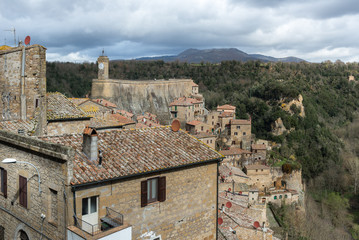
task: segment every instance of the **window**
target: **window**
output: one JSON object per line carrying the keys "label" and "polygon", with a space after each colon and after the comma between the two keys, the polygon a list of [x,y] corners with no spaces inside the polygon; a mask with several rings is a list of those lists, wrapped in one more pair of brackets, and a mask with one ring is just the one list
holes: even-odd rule
{"label": "window", "polygon": [[285,198],[289,198],[288,197],[285,193]]}
{"label": "window", "polygon": [[274,196],[274,200],[278,199],[277,198],[277,196]]}
{"label": "window", "polygon": [[0,225],[0,240],[4,240],[5,238],[5,228],[4,227]]}
{"label": "window", "polygon": [[58,204],[58,199],[57,201],[58,192],[52,189],[49,189],[49,222],[54,223],[52,224],[57,224]]}
{"label": "window", "polygon": [[82,200],[82,216],[94,213],[98,212],[97,211],[97,196],[92,196],[94,197],[84,198]]}
{"label": "window", "polygon": [[282,199],[282,195],[279,195],[279,199]]}
{"label": "window", "polygon": [[27,178],[23,177],[24,176],[19,176],[19,200],[20,205],[26,208],[27,208]]}
{"label": "window", "polygon": [[258,172],[258,169],[256,169],[256,172]]}
{"label": "window", "polygon": [[214,122],[212,120],[212,125],[214,125]]}
{"label": "window", "polygon": [[1,168],[0,169],[0,190],[1,194],[3,194],[6,199],[7,197],[7,171],[5,169]]}
{"label": "window", "polygon": [[247,135],[246,134],[246,132],[243,132],[243,136]]}
{"label": "window", "polygon": [[212,140],[210,140],[210,143],[212,143]]}
{"label": "window", "polygon": [[177,106],[175,106],[175,111],[177,111]]}
{"label": "window", "polygon": [[212,119],[214,119],[214,116],[212,116]]}
{"label": "window", "polygon": [[234,135],[238,135],[238,133],[236,132],[234,132]]}
{"label": "window", "polygon": [[20,230],[18,234],[18,239],[21,240],[29,240],[29,238],[25,231],[21,230]]}
{"label": "window", "polygon": [[236,126],[236,129],[240,129],[240,126]]}
{"label": "window", "polygon": [[150,203],[155,202],[157,201],[162,202],[166,200],[166,177],[156,177],[158,178],[154,178],[146,180],[141,182],[141,207],[143,207],[149,204]]}
{"label": "window", "polygon": [[36,109],[39,105],[39,99],[37,97],[35,100],[35,107]]}
{"label": "window", "polygon": [[174,118],[177,118],[177,113],[174,113]]}
{"label": "window", "polygon": [[263,169],[260,170],[263,172]]}
{"label": "window", "polygon": [[202,127],[201,125],[201,131],[205,130],[204,129],[203,125]]}

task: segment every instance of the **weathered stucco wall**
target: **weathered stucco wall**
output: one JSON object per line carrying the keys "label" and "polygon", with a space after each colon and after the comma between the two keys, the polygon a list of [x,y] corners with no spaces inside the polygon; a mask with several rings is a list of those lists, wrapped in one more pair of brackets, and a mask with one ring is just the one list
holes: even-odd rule
{"label": "weathered stucco wall", "polygon": [[119,108],[127,111],[131,111],[136,114],[141,114],[147,111],[156,114],[162,124],[169,124],[170,115],[169,108],[169,104],[176,98],[190,95],[192,91],[192,87],[193,79],[187,79],[153,80],[140,81],[138,80],[115,80],[111,79],[107,80],[101,80],[95,79],[92,83],[92,87],[91,98],[103,98],[116,104]]}

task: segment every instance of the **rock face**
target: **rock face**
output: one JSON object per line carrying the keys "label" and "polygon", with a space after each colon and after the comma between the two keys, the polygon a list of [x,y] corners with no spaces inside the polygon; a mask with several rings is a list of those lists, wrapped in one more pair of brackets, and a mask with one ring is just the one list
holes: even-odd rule
{"label": "rock face", "polygon": [[92,87],[91,98],[103,98],[116,104],[121,109],[137,114],[141,114],[147,111],[157,115],[159,120],[163,124],[169,124],[170,117],[169,104],[176,98],[190,95],[192,92],[193,79],[181,79],[159,80],[118,80],[110,79],[102,80],[94,79],[92,83]]}
{"label": "rock face", "polygon": [[282,106],[283,110],[284,110],[290,113],[290,114],[294,114],[292,110],[291,111],[291,106],[294,104],[300,111],[299,116],[304,117],[305,117],[305,112],[303,104],[303,98],[301,94],[298,97],[298,99],[294,99],[288,103],[283,103]]}
{"label": "rock face", "polygon": [[272,134],[276,136],[282,135],[286,130],[287,132],[287,129],[285,127],[281,118],[279,118],[272,124],[271,128],[272,126]]}

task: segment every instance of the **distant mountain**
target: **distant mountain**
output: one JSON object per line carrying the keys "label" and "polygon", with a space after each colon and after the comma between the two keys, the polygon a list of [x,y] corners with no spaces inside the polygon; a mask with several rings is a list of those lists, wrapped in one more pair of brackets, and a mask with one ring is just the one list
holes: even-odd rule
{"label": "distant mountain", "polygon": [[144,57],[135,59],[138,60],[148,61],[155,60],[162,60],[166,62],[178,61],[182,62],[195,63],[207,62],[214,63],[219,63],[222,61],[231,60],[242,61],[259,60],[265,62],[300,62],[305,60],[298,58],[294,57],[278,58],[256,54],[248,54],[235,48],[225,48],[221,49],[206,49],[202,50],[194,49],[188,49],[181,53],[177,55],[171,56]]}

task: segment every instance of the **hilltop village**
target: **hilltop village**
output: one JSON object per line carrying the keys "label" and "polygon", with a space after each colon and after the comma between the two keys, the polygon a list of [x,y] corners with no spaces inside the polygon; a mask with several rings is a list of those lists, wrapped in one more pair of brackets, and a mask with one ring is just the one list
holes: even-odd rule
{"label": "hilltop village", "polygon": [[[98,78],[93,80],[91,96],[87,98],[69,98],[59,92],[46,92],[46,48],[39,45],[0,49],[0,87],[1,91],[0,150],[2,157],[0,164],[0,239],[144,239],[148,240],[181,239],[277,239],[272,228],[278,226],[269,205],[293,204],[303,212],[304,190],[300,168],[294,169],[285,165],[274,167],[268,162],[268,152],[278,145],[272,142],[256,138],[252,132],[251,116],[245,119],[237,119],[236,107],[229,103],[212,110],[206,109],[205,99],[199,91],[199,86],[191,79],[148,80],[138,81],[109,79],[109,60],[105,55],[98,58]],[[297,100],[281,106],[289,111],[293,103],[304,113],[300,95]],[[280,134],[284,127],[279,118],[273,130]]]}

